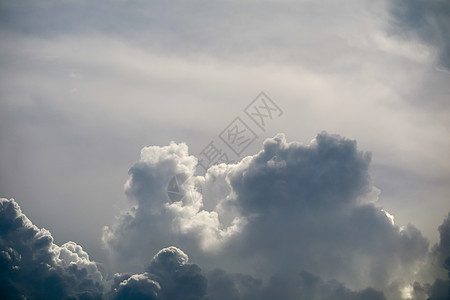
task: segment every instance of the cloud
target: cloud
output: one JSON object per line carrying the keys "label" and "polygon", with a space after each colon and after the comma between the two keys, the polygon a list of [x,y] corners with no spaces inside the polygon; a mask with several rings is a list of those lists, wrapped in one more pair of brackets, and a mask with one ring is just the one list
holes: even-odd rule
{"label": "cloud", "polygon": [[356,142],[336,135],[321,133],[308,146],[297,143],[287,143],[283,135],[265,141],[263,151],[253,157],[244,168],[236,168],[230,171],[228,178],[233,191],[236,195],[235,200],[240,212],[250,219],[237,240],[227,248],[227,253],[232,253],[251,265],[246,267],[270,274],[295,274],[299,269],[323,276],[327,279],[336,279],[356,289],[372,286],[387,292],[394,283],[404,284],[411,280],[415,269],[426,255],[429,243],[413,225],[402,228],[392,224],[391,218],[380,208],[376,207],[373,202],[377,200],[377,191],[372,185],[369,174],[370,155],[357,150]]}
{"label": "cloud", "polygon": [[[219,214],[216,210],[207,211],[203,209],[204,203],[201,195],[196,189],[195,185],[200,185],[203,181],[212,182],[212,178],[208,175],[208,179],[194,176],[197,159],[193,156],[189,156],[187,145],[171,143],[169,146],[159,147],[154,146],[142,148],[140,160],[132,166],[129,172],[129,177],[125,185],[125,193],[131,200],[134,206],[129,210],[124,212],[113,226],[105,227],[103,237],[104,244],[109,249],[114,261],[122,262],[127,268],[140,267],[142,261],[146,261],[149,253],[154,253],[174,241],[182,248],[198,254],[199,245],[203,250],[214,248],[224,239],[230,236],[239,229],[240,220],[237,215],[229,226],[223,226],[219,219]],[[183,191],[190,195],[179,202],[170,203],[167,190],[170,180],[176,175],[180,173],[192,178],[193,187],[189,186],[182,186]]]}
{"label": "cloud", "polygon": [[206,293],[207,281],[198,265],[188,263],[188,256],[178,248],[171,246],[160,250],[153,258],[146,270],[146,272],[132,275],[126,274],[116,274],[115,277],[111,295],[113,299],[176,299],[185,300],[203,299]]}
{"label": "cloud", "polygon": [[293,277],[273,276],[267,284],[263,285],[261,280],[248,275],[238,274],[229,274],[219,268],[206,273],[196,265],[188,263],[188,256],[178,248],[172,246],[163,249],[156,254],[144,273],[132,274],[116,274],[112,288],[108,296],[113,299],[164,299],[219,300],[223,299],[232,300],[266,300],[278,298],[287,299],[312,299],[329,300],[333,299],[352,300],[385,300],[383,293],[370,288],[358,292],[352,291],[337,281],[324,281],[319,277],[304,271]]}
{"label": "cloud", "polygon": [[[173,143],[163,147],[151,146],[143,149],[139,160],[130,169],[125,191],[132,204],[131,208],[123,213],[111,227],[105,228],[103,241],[112,258],[112,269],[121,269],[126,273],[117,273],[110,279],[103,276],[98,266],[79,245],[71,241],[61,246],[55,245],[49,231],[35,227],[14,200],[0,199],[0,266],[1,292],[9,298],[56,299],[198,299],[209,300],[232,299],[339,299],[346,300],[421,299],[425,297],[438,300],[447,299],[448,278],[444,272],[450,257],[450,215],[439,228],[441,240],[428,252],[428,242],[414,226],[397,227],[392,215],[376,204],[379,192],[373,185],[369,173],[371,155],[358,150],[356,141],[323,132],[306,145],[295,142],[288,143],[282,134],[266,140],[261,151],[234,164],[212,166],[204,176],[194,176],[197,159],[189,155],[187,145]],[[181,173],[190,179],[180,189],[187,193],[178,201],[171,201],[167,193],[168,184],[175,175]],[[192,264],[187,254],[194,258]]]}
{"label": "cloud", "polygon": [[8,200],[1,197],[0,202],[0,294],[7,299],[100,299],[102,294],[102,276],[95,262],[90,261],[88,254],[78,245],[72,241],[59,246],[53,243],[53,238],[48,230],[37,228],[21,211],[17,203],[12,199]]}
{"label": "cloud", "polygon": [[206,291],[207,282],[201,270],[197,265],[188,263],[188,256],[181,250],[175,247],[169,247],[161,250],[156,254],[147,269],[147,272],[151,273],[160,283],[164,292],[165,289],[165,299],[198,299],[202,298]]}
{"label": "cloud", "polygon": [[0,198],[0,294],[6,299],[103,299],[104,297],[116,299],[202,299],[206,291],[207,282],[200,268],[196,265],[188,263],[188,256],[180,250],[174,247],[164,248],[155,255],[144,273],[138,274],[115,274],[111,284],[112,290],[108,293],[105,287],[109,285],[108,281],[101,275],[96,263],[90,260],[88,255],[80,246],[73,242],[68,242],[60,246],[53,243],[53,238],[47,230],[38,228],[22,213],[18,204],[12,199]]}
{"label": "cloud", "polygon": [[[369,286],[386,292],[388,296],[397,295],[402,287],[414,282],[415,271],[426,256],[428,249],[428,242],[414,226],[410,225],[401,228],[394,224],[391,215],[381,208],[375,206],[379,192],[373,185],[369,174],[370,154],[358,151],[355,141],[322,132],[308,145],[286,142],[284,134],[266,140],[262,151],[255,155],[247,157],[237,164],[223,164],[210,168],[205,176],[194,176],[196,159],[188,154],[186,145],[173,143],[165,147],[148,147],[143,149],[140,160],[131,168],[126,186],[126,193],[135,205],[123,214],[113,226],[105,229],[104,242],[114,259],[122,262],[121,267],[135,267],[147,257],[149,252],[155,252],[170,242],[190,253],[193,258],[208,269],[219,267],[227,272],[257,275],[266,281],[273,276],[289,277],[304,271],[321,277],[325,280],[338,280],[352,289],[359,290]],[[167,195],[167,186],[171,177],[182,171],[192,178],[194,189],[181,201],[171,202]]]}
{"label": "cloud", "polygon": [[450,71],[450,42],[448,38],[450,30],[450,2],[445,0],[401,0],[401,1],[391,1],[391,11],[393,18],[393,24],[398,35],[408,35],[418,39],[436,49],[438,54],[439,66]]}

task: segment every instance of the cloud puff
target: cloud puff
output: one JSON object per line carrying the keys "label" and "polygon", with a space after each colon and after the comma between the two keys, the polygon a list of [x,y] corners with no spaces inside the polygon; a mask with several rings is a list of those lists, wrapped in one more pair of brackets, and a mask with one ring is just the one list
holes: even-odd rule
{"label": "cloud puff", "polygon": [[176,247],[169,247],[161,250],[156,254],[147,269],[147,272],[151,273],[155,279],[157,279],[163,289],[166,299],[198,299],[202,298],[206,291],[207,282],[201,270],[197,265],[188,263],[188,256]]}
{"label": "cloud puff", "polygon": [[136,274],[127,276],[122,274],[116,274],[114,279],[116,284],[112,287],[114,288],[111,298],[116,300],[127,299],[147,299],[151,300],[156,299],[160,299],[161,285],[160,287],[159,283],[149,278],[148,273],[143,273],[141,274]]}
{"label": "cloud puff", "polygon": [[177,248],[172,246],[161,250],[154,256],[150,264],[147,268],[146,272],[132,275],[120,274],[115,274],[112,296],[113,299],[174,299],[186,300],[203,299],[206,293],[207,281],[198,265],[188,263],[188,257],[184,252]]}
{"label": "cloud puff", "polygon": [[[4,299],[147,299],[202,299],[206,292],[207,281],[198,265],[188,263],[188,256],[178,248],[170,247],[160,250],[153,258],[143,274],[115,274],[112,282],[108,282],[101,274],[96,263],[90,260],[88,255],[80,246],[73,242],[68,242],[60,246],[53,243],[53,238],[48,230],[38,228],[22,213],[18,204],[12,199],[0,198],[0,293]],[[104,293],[108,285],[112,286],[111,291]]]}
{"label": "cloud puff", "polygon": [[450,271],[450,212],[447,217],[439,228],[440,236],[440,241],[438,245],[436,246],[435,251],[439,259],[439,265],[443,266],[446,270]]}
{"label": "cloud puff", "polygon": [[[316,274],[326,280],[336,279],[356,290],[370,286],[386,292],[388,296],[398,296],[402,287],[414,282],[415,271],[426,256],[428,249],[428,242],[414,226],[410,225],[401,228],[395,225],[391,215],[375,205],[379,192],[372,184],[369,173],[370,154],[358,151],[356,142],[323,132],[308,145],[286,142],[284,134],[265,141],[263,150],[256,155],[247,157],[238,163],[211,167],[204,176],[194,176],[196,159],[188,154],[186,145],[173,143],[166,147],[148,147],[143,149],[140,160],[130,169],[130,176],[126,185],[126,193],[134,203],[133,208],[123,214],[113,226],[105,229],[104,242],[111,253],[122,262],[122,266],[134,267],[146,259],[148,255],[170,243],[187,250],[194,259],[208,269],[219,267],[227,272],[257,275],[265,280],[275,276],[295,276],[301,271]],[[167,185],[171,177],[182,171],[192,178],[194,189],[181,201],[171,202],[167,195]],[[202,185],[201,192],[195,185]]]}
{"label": "cloud puff", "polygon": [[12,199],[0,198],[0,294],[7,299],[100,299],[102,294],[102,275],[99,271],[96,264],[90,260],[88,255],[80,246],[73,242],[69,242],[59,246],[53,243],[53,238],[47,230],[37,228],[21,211],[17,203]]}

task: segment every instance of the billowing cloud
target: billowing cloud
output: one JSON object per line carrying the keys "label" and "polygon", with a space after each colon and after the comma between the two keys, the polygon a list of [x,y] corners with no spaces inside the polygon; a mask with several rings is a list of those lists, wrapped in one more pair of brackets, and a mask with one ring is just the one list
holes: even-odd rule
{"label": "billowing cloud", "polygon": [[129,299],[150,299],[148,300],[160,299],[160,294],[161,288],[159,284],[149,278],[147,272],[142,274],[135,274],[128,277],[121,274],[116,274],[115,281],[122,279],[124,279],[114,286],[114,291],[112,295],[112,299],[120,300]]}
{"label": "billowing cloud", "polygon": [[[188,155],[186,144],[144,148],[140,159],[130,170],[130,176],[126,185],[126,193],[133,201],[134,207],[123,214],[113,226],[105,229],[104,241],[114,258],[131,267],[170,242],[183,249],[209,269],[219,267],[227,272],[257,275],[265,280],[274,277],[296,276],[302,271],[317,275],[325,280],[338,280],[353,289],[360,290],[368,286],[384,291],[387,296],[399,296],[402,288],[414,282],[416,271],[428,252],[428,242],[414,226],[397,227],[389,213],[376,206],[378,191],[372,184],[369,173],[370,154],[357,151],[357,142],[323,132],[308,145],[297,143],[287,143],[283,134],[266,140],[262,151],[235,164],[214,166],[203,176],[195,176],[195,158]],[[167,195],[167,185],[171,178],[181,171],[191,178],[191,185],[182,187],[188,194],[180,201],[171,202]]]}
{"label": "billowing cloud", "polygon": [[9,200],[0,198],[0,294],[7,299],[100,299],[103,291],[102,280],[102,275],[99,271],[96,264],[90,260],[88,255],[80,246],[73,242],[69,242],[59,246],[53,243],[53,238],[49,231],[37,228],[21,211],[19,206],[13,199]]}
{"label": "billowing cloud", "polygon": [[[371,154],[358,151],[355,141],[323,132],[306,145],[295,142],[288,143],[282,134],[266,140],[261,151],[234,164],[221,164],[210,168],[204,176],[195,175],[197,159],[189,155],[187,145],[173,143],[163,147],[152,146],[142,149],[140,160],[130,169],[125,191],[132,204],[131,208],[121,214],[113,225],[104,229],[103,244],[111,255],[111,269],[122,271],[111,278],[104,278],[97,265],[79,245],[71,241],[61,246],[55,245],[49,231],[35,227],[14,200],[1,199],[0,214],[0,259],[1,292],[12,299],[20,298],[43,299],[50,297],[57,299],[198,299],[209,300],[232,299],[340,299],[344,300],[423,299],[448,299],[448,279],[445,273],[450,259],[450,215],[439,228],[441,241],[429,251],[428,242],[413,225],[397,226],[392,215],[376,205],[379,192],[373,185],[369,175]],[[179,173],[181,198],[168,197],[169,182]]]}
{"label": "billowing cloud", "polygon": [[160,282],[162,288],[166,299],[200,299],[205,295],[207,283],[206,279],[197,265],[188,263],[188,256],[181,250],[175,247],[170,247],[163,249],[156,254],[147,269],[147,272],[151,273],[153,278],[154,278]]}
{"label": "billowing cloud", "polygon": [[[144,148],[141,152],[141,159],[129,170],[129,178],[125,185],[125,192],[132,202],[134,207],[120,215],[117,223],[104,229],[103,241],[110,251],[113,257],[113,261],[125,262],[125,266],[139,267],[147,258],[149,253],[154,253],[165,246],[175,242],[181,248],[191,252],[198,253],[198,249],[215,249],[222,241],[238,231],[242,222],[239,216],[234,216],[232,222],[226,227],[219,219],[218,205],[208,211],[203,208],[205,204],[197,188],[202,182],[209,183],[214,181],[210,175],[206,178],[194,176],[197,159],[193,156],[188,156],[188,149],[186,145],[172,143],[168,146],[162,147],[153,146]],[[168,184],[173,177],[180,173],[189,178],[192,185],[179,186],[187,196],[181,201],[171,203],[168,194]],[[217,195],[213,197],[219,200],[222,195]]]}
{"label": "billowing cloud", "polygon": [[229,175],[230,183],[236,196],[236,202],[242,214],[251,218],[234,247],[248,260],[255,260],[255,268],[258,260],[264,261],[265,268],[269,268],[271,272],[294,272],[299,269],[315,273],[330,279],[335,278],[352,285],[353,289],[370,285],[384,290],[395,282],[408,277],[427,252],[428,243],[418,230],[411,226],[400,228],[394,225],[390,217],[373,203],[377,198],[377,191],[372,185],[369,174],[370,155],[357,151],[356,142],[338,136],[321,133],[308,147],[297,143],[287,143],[282,135],[266,141],[262,152],[252,158],[247,167],[233,169]]}
{"label": "billowing cloud", "polygon": [[188,256],[178,248],[172,246],[161,250],[154,256],[145,272],[132,275],[128,274],[115,274],[114,281],[110,295],[113,299],[175,299],[185,300],[203,299],[206,293],[207,281],[201,270],[197,265],[188,263]]}

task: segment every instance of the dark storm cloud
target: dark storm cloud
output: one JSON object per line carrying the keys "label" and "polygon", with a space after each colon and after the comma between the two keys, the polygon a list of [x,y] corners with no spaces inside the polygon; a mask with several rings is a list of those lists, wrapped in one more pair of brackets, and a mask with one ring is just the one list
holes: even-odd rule
{"label": "dark storm cloud", "polygon": [[391,2],[391,10],[393,17],[393,24],[396,31],[399,35],[408,35],[419,39],[437,49],[439,54],[439,63],[442,68],[450,69],[450,1],[446,0],[401,0]]}
{"label": "dark storm cloud", "polygon": [[13,199],[9,200],[2,198],[0,203],[0,294],[7,299],[97,299],[101,298],[103,287],[101,283],[102,277],[95,263],[90,261],[88,254],[78,245],[71,241],[59,247],[53,243],[53,238],[49,232],[44,229],[39,229],[31,223],[29,219],[22,213],[19,206]]}

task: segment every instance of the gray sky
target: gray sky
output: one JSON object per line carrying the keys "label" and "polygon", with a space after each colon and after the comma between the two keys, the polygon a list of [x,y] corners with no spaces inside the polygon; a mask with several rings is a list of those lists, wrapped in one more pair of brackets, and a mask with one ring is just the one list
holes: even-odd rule
{"label": "gray sky", "polygon": [[449,211],[450,181],[450,140],[448,132],[450,120],[450,73],[449,52],[450,6],[448,1],[332,1],[173,1],[169,2],[137,1],[0,1],[0,196],[15,199],[35,225],[49,229],[58,244],[76,240],[95,260],[105,262],[107,258],[101,242],[103,226],[112,224],[121,210],[129,206],[124,190],[129,168],[138,160],[141,148],[152,145],[165,146],[171,141],[188,144],[190,154],[196,155],[237,116],[244,117],[243,110],[262,90],[274,100],[285,113],[275,120],[242,155],[252,155],[261,150],[264,139],[283,132],[288,140],[307,144],[323,130],[358,141],[358,150],[372,152],[370,171],[374,185],[380,193],[376,204],[394,216],[396,225],[414,224],[433,245],[439,240],[438,227]]}

